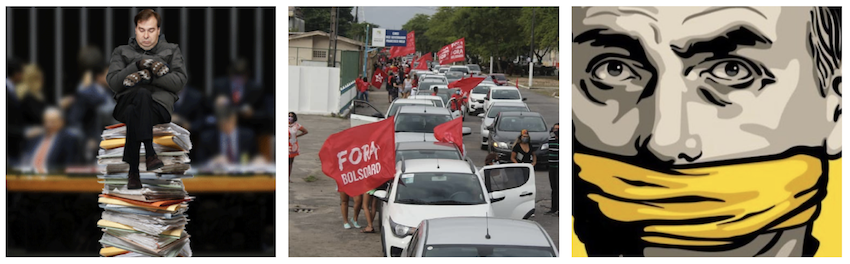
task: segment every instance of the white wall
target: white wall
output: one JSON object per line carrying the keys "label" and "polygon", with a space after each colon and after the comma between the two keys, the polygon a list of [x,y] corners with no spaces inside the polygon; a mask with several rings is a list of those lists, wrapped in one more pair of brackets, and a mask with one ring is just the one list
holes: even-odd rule
{"label": "white wall", "polygon": [[301,114],[327,115],[339,113],[340,106],[340,69],[338,68],[299,66],[292,66],[288,66],[289,72],[289,87],[288,91],[289,99],[289,110]]}

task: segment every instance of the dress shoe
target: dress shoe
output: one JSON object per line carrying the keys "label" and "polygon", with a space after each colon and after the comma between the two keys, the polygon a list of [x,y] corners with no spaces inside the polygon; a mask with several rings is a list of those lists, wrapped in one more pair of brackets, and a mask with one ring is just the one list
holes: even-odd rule
{"label": "dress shoe", "polygon": [[130,172],[128,176],[128,180],[127,189],[135,190],[136,189],[141,189],[142,185],[140,181],[140,177],[139,172]]}
{"label": "dress shoe", "polygon": [[146,156],[146,170],[149,171],[153,171],[160,168],[164,166],[163,162],[159,159],[157,155],[154,155],[150,156]]}

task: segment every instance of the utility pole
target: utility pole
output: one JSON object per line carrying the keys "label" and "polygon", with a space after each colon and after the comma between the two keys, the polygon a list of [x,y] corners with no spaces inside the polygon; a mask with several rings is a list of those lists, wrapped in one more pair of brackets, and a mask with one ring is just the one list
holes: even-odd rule
{"label": "utility pole", "polygon": [[370,25],[366,23],[366,30],[364,40],[364,56],[363,73],[363,77],[367,77],[368,73],[367,68],[368,63],[368,59],[369,43],[368,44],[369,39],[370,29]]}
{"label": "utility pole", "polygon": [[534,24],[535,10],[533,6],[532,8],[531,35],[531,46],[529,60],[529,84],[528,86],[530,90],[532,88],[533,74],[534,48]]}
{"label": "utility pole", "polygon": [[336,67],[337,51],[338,35],[339,15],[339,8],[334,8],[335,10],[334,25],[333,46],[333,52],[334,56],[333,57],[334,59],[333,64],[334,62],[334,67]]}
{"label": "utility pole", "polygon": [[331,13],[331,17],[329,33],[328,52],[327,56],[328,60],[328,67],[335,67],[335,52],[333,52],[334,42],[336,31],[337,18],[336,15],[336,7],[332,7],[330,11]]}

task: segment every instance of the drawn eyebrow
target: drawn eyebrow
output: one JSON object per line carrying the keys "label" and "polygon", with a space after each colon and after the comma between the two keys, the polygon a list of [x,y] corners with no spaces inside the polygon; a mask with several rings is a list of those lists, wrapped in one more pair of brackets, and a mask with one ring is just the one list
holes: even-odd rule
{"label": "drawn eyebrow", "polygon": [[698,53],[703,53],[724,54],[735,50],[740,46],[760,46],[771,47],[772,41],[763,34],[746,26],[740,26],[731,27],[716,37],[708,40],[691,40],[683,47],[678,47],[671,44],[671,49],[679,56],[683,58],[689,58]]}
{"label": "drawn eyebrow", "polygon": [[610,30],[608,29],[598,28],[586,31],[576,36],[573,40],[574,43],[581,44],[589,42],[589,45],[597,47],[612,47],[621,48],[627,51],[632,56],[643,53],[643,49],[639,40],[635,37],[620,33],[605,34],[602,32]]}
{"label": "drawn eyebrow", "polygon": [[607,14],[616,16],[620,16],[628,14],[642,15],[656,22],[658,22],[657,18],[641,9],[625,9],[621,8],[615,11],[609,10],[600,11],[589,15],[584,18],[589,18],[593,17]]}
{"label": "drawn eyebrow", "polygon": [[688,20],[705,15],[716,12],[729,9],[743,9],[748,10],[754,12],[762,17],[762,18],[767,19],[766,15],[763,14],[763,13],[756,9],[752,7],[746,6],[726,6],[722,7],[718,7],[710,8],[706,10],[696,14],[691,15],[687,17],[683,20],[682,24],[686,23]]}

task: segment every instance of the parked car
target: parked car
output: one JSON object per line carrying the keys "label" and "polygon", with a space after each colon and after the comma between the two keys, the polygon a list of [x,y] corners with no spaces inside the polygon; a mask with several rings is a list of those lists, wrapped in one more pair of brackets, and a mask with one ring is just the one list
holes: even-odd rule
{"label": "parked car", "polygon": [[491,105],[495,102],[502,101],[515,101],[520,102],[528,100],[522,97],[520,92],[517,88],[513,87],[491,87],[491,88],[488,94],[484,99],[482,103],[484,103],[484,111],[487,111]]}
{"label": "parked car", "polygon": [[[449,217],[423,220],[417,227],[408,245],[402,252],[402,257],[559,257],[558,249],[549,235],[541,225],[534,221],[479,217]],[[483,225],[487,229],[481,229]]]}
{"label": "parked car", "polygon": [[488,143],[489,151],[498,154],[500,161],[506,162],[510,162],[511,154],[514,143],[522,130],[527,128],[530,138],[530,145],[531,149],[537,156],[537,168],[543,169],[547,168],[548,162],[548,146],[549,132],[546,123],[541,114],[534,112],[501,112],[496,117],[491,126],[487,127],[488,131]]}
{"label": "parked car", "polygon": [[506,112],[530,112],[529,108],[525,103],[521,102],[504,101],[502,102],[497,102],[492,105],[489,110],[484,113],[477,115],[482,119],[480,127],[480,132],[483,138],[482,143],[481,149],[486,150],[488,146],[489,131],[488,127],[492,125],[496,117],[499,113]]}
{"label": "parked car", "polygon": [[438,70],[439,75],[440,74],[444,74],[449,71],[449,67],[451,66],[445,65],[441,65]]}
{"label": "parked car", "polygon": [[490,76],[495,84],[499,86],[503,86],[507,84],[509,80],[507,79],[503,73],[494,73],[490,75]]}
{"label": "parked car", "polygon": [[484,102],[483,104],[484,97],[486,97],[489,92],[490,88],[496,86],[491,84],[484,84],[482,83],[477,86],[471,91],[469,100],[468,101],[468,107],[469,111],[468,111],[470,115],[474,114],[478,112],[484,112],[483,108]]}
{"label": "parked car", "polygon": [[[453,119],[452,115],[447,108],[432,106],[430,101],[418,100],[411,101],[424,102],[428,104],[422,105],[405,105],[398,109],[394,117],[396,143],[410,141],[425,141],[436,142],[433,132],[434,127],[438,125]],[[385,114],[367,102],[359,100],[355,100],[356,104],[361,105],[370,110],[370,114],[366,114],[353,111],[350,116],[350,127],[381,121],[385,118]],[[463,136],[471,134],[471,128],[467,127],[462,127]],[[356,111],[363,111],[362,109]]]}
{"label": "parked car", "polygon": [[439,159],[464,160],[465,156],[458,147],[450,143],[421,141],[423,142],[402,142],[396,144],[396,162],[403,160],[426,159]]}
{"label": "parked car", "polygon": [[471,74],[473,75],[477,75],[481,74],[482,71],[480,66],[476,64],[468,64],[465,66],[469,69]]}
{"label": "parked car", "polygon": [[[395,176],[386,191],[378,190],[373,194],[380,202],[378,217],[381,232],[382,250],[385,256],[400,256],[421,222],[427,219],[464,216],[488,216],[522,219],[525,215],[532,216],[534,211],[535,176],[530,164],[507,164],[486,166],[477,171],[471,162],[445,159],[420,159],[412,161],[405,160],[398,162]],[[487,187],[485,181],[491,185],[500,184],[509,184],[499,188]],[[531,211],[523,215],[514,213],[527,209]],[[506,192],[514,194],[508,196]]]}
{"label": "parked car", "polygon": [[457,66],[450,66],[449,72],[456,71],[456,72],[460,72],[462,73],[464,77],[469,77],[469,76],[471,72],[470,68],[466,66],[459,66],[455,65]]}
{"label": "parked car", "polygon": [[390,117],[395,115],[399,109],[403,106],[414,105],[437,106],[434,102],[413,99],[409,99],[398,98],[391,103],[386,113],[386,118]]}
{"label": "parked car", "polygon": [[443,102],[441,97],[428,94],[419,94],[415,95],[412,95],[406,99],[421,100],[425,100],[430,101],[432,102],[434,106],[441,107],[445,107],[445,105]]}
{"label": "parked car", "polygon": [[450,71],[446,72],[445,76],[449,84],[450,83],[459,80],[465,77],[465,75],[463,72],[457,71]]}

